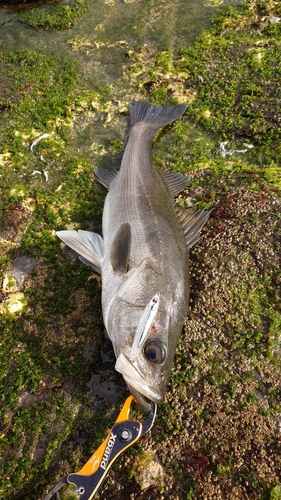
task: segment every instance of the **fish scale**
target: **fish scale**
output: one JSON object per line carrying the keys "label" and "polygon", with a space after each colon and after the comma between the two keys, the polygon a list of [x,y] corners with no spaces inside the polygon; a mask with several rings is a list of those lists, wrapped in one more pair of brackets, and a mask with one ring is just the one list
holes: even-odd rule
{"label": "fish scale", "polygon": [[[149,412],[151,401],[158,403],[162,401],[169,380],[176,347],[188,309],[189,287],[188,248],[198,240],[199,232],[210,215],[206,210],[200,210],[190,214],[184,213],[179,221],[180,214],[175,210],[173,198],[187,186],[189,179],[177,172],[158,171],[152,160],[152,140],[157,131],[180,117],[186,109],[186,105],[154,106],[141,102],[133,101],[130,106],[130,127],[129,136],[119,172],[96,172],[97,179],[109,189],[105,202],[103,214],[103,246],[100,236],[90,232],[61,231],[57,233],[60,238],[79,253],[84,262],[99,270],[102,276],[102,307],[105,326],[112,343],[117,360],[115,367],[123,376],[134,398],[144,412]],[[152,313],[149,308],[152,300],[156,295],[160,297],[157,309]]]}

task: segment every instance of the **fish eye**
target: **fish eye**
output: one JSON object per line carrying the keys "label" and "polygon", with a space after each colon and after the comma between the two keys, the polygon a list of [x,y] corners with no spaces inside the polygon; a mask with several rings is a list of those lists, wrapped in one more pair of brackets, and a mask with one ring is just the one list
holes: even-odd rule
{"label": "fish eye", "polygon": [[144,353],[146,357],[149,361],[153,363],[158,364],[163,362],[165,358],[165,351],[164,347],[162,343],[156,340],[151,340],[146,343],[144,347]]}

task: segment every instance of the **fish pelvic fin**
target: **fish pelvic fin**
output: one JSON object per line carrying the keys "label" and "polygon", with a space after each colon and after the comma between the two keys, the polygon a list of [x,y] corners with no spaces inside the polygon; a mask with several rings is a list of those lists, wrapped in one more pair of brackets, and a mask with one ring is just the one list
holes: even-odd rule
{"label": "fish pelvic fin", "polygon": [[174,121],[182,115],[185,111],[187,107],[185,104],[175,105],[171,105],[163,107],[159,106],[152,106],[146,103],[139,101],[132,101],[130,105],[130,128],[134,125],[139,122],[149,122],[154,125],[153,130],[154,134],[159,130],[170,123]]}
{"label": "fish pelvic fin", "polygon": [[118,271],[122,272],[127,273],[129,264],[130,253],[131,247],[131,228],[129,223],[123,223],[119,228],[114,238],[112,245],[110,258],[112,267],[114,271]]}
{"label": "fish pelvic fin", "polygon": [[176,211],[178,218],[183,230],[187,247],[188,248],[192,247],[200,238],[199,234],[201,230],[204,226],[210,216],[211,210],[206,210],[198,210],[197,211],[191,210],[185,210],[184,212],[177,210]]}
{"label": "fish pelvic fin", "polygon": [[88,231],[81,230],[77,231],[67,230],[62,231],[57,231],[56,234],[62,241],[72,249],[79,254],[79,259],[85,264],[90,266],[97,272],[101,275],[101,264],[103,257],[104,249],[104,245],[103,238],[99,234]]}

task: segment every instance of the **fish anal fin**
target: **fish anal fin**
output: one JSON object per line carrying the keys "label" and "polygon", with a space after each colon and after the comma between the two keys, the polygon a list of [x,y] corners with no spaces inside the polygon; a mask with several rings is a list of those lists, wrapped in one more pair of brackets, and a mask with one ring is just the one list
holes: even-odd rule
{"label": "fish anal fin", "polygon": [[192,247],[199,239],[199,234],[202,229],[210,216],[211,210],[193,210],[191,209],[183,211],[175,210],[183,230],[187,247],[188,248]]}
{"label": "fish anal fin", "polygon": [[118,271],[126,273],[128,270],[131,246],[131,228],[129,223],[123,223],[119,228],[114,238],[112,245],[110,258],[112,267],[114,271]]}
{"label": "fish anal fin", "polygon": [[103,238],[99,234],[88,231],[81,230],[77,231],[69,230],[63,231],[57,231],[56,234],[62,241],[72,249],[78,253],[82,258],[82,262],[87,264],[92,266],[95,271],[101,273],[101,264],[103,257],[104,247]]}
{"label": "fish anal fin", "polygon": [[189,179],[179,172],[175,171],[164,170],[162,173],[168,185],[170,190],[173,197],[175,197],[186,188],[190,181]]}

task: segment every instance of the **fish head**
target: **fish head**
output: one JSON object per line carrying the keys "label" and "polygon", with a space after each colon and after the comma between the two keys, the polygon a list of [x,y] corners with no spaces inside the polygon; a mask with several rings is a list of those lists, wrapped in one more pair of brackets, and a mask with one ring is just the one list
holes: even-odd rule
{"label": "fish head", "polygon": [[161,281],[155,271],[149,266],[145,266],[142,270],[127,279],[117,290],[115,298],[112,302],[108,316],[108,332],[113,344],[117,360],[114,368],[122,374],[135,400],[144,412],[148,412],[150,408],[149,400],[161,404],[169,380],[178,338],[181,332],[186,313],[187,305],[183,286],[179,283],[169,291],[166,286],[164,291],[160,290]]}

